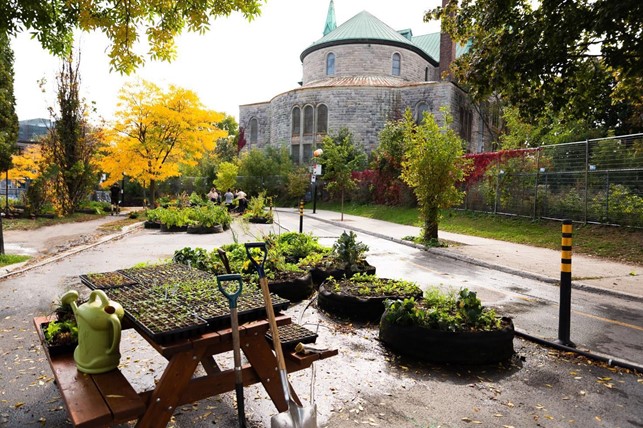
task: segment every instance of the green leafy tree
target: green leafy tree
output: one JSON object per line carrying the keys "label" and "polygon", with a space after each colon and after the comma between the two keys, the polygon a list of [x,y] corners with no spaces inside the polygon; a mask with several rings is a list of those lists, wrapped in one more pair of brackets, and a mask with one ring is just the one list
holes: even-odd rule
{"label": "green leafy tree", "polygon": [[622,132],[631,132],[643,129],[641,114],[643,63],[643,3],[638,0],[574,0],[563,2],[550,1],[536,2],[525,0],[498,1],[494,0],[451,0],[445,8],[439,7],[427,13],[424,20],[441,19],[442,27],[457,42],[470,44],[469,52],[458,59],[452,67],[456,79],[468,87],[469,92],[476,101],[484,101],[496,93],[506,102],[518,107],[523,117],[534,120],[549,109],[561,113],[567,118],[584,121],[594,127],[615,128]]}
{"label": "green leafy tree", "polygon": [[285,146],[273,147],[275,146],[269,146],[264,149],[252,149],[242,154],[240,159],[239,168],[239,185],[249,194],[257,194],[262,191],[266,191],[269,196],[285,194],[285,186],[287,178],[293,167],[288,150]]}
{"label": "green leafy tree", "polygon": [[327,184],[327,188],[331,195],[340,196],[341,204],[341,219],[343,222],[343,210],[345,197],[346,193],[351,191],[357,188],[357,184],[352,177],[352,172],[363,169],[366,163],[366,156],[362,147],[357,145],[353,140],[352,134],[345,128],[341,128],[337,134],[325,136],[322,144],[323,154],[320,159],[323,171],[323,179]]}
{"label": "green leafy tree", "polygon": [[287,179],[286,190],[288,196],[293,200],[298,200],[302,198],[310,187],[310,175],[305,167],[300,166],[298,167],[294,167],[292,171],[288,173]]}
{"label": "green leafy tree", "polygon": [[14,74],[13,69],[14,58],[8,38],[5,34],[0,33],[0,172],[8,171],[12,166],[11,157],[16,152],[17,148],[18,128],[19,130],[18,118],[15,111],[15,99],[13,87]]}
{"label": "green leafy tree", "polygon": [[145,62],[145,55],[135,52],[143,31],[147,37],[148,56],[154,60],[170,61],[176,57],[175,37],[185,30],[202,34],[209,30],[211,18],[229,15],[233,12],[240,12],[246,19],[251,20],[260,14],[261,0],[192,0],[158,1],[80,0],[16,1],[0,1],[0,33],[12,36],[21,31],[28,31],[38,39],[43,47],[56,55],[63,57],[71,53],[73,42],[73,30],[77,28],[86,32],[99,31],[106,35],[111,44],[108,54],[112,68],[119,72],[129,74]]}
{"label": "green leafy tree", "polygon": [[462,180],[468,168],[468,161],[463,158],[463,142],[450,126],[452,119],[446,111],[442,110],[445,120],[444,125],[440,126],[432,115],[425,112],[422,124],[416,124],[411,111],[407,109],[404,116],[403,123],[406,146],[401,177],[415,192],[420,210],[420,215],[423,221],[422,240],[427,243],[437,244],[438,234],[439,210],[452,206],[461,202],[463,198],[463,193],[457,189],[456,184]]}
{"label": "green leafy tree", "polygon": [[237,181],[237,177],[239,168],[235,163],[229,162],[222,162],[219,166],[216,179],[214,180],[214,184],[219,190],[219,192],[224,193],[227,189],[231,189],[235,187]]}
{"label": "green leafy tree", "polygon": [[394,205],[398,205],[406,201],[412,200],[412,193],[406,184],[402,181],[400,177],[402,170],[402,162],[405,151],[405,142],[402,121],[388,121],[379,135],[379,145],[373,152],[370,167],[374,170],[375,174],[373,181],[374,186],[373,193],[374,201],[379,204]]}

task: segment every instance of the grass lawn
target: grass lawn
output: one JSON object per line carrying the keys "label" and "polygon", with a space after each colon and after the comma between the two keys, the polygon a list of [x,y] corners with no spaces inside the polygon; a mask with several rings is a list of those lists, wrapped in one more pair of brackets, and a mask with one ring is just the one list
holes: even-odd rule
{"label": "grass lawn", "polygon": [[20,263],[29,259],[30,259],[30,256],[24,255],[16,255],[4,254],[0,254],[0,267],[8,266],[9,265],[13,264]]}
{"label": "grass lawn", "polygon": [[[527,218],[500,216],[451,210],[444,210],[439,225],[439,230],[500,240],[553,249],[560,249],[562,224],[556,221],[538,220],[533,221]],[[575,253],[591,255],[624,262],[643,264],[643,230],[608,226],[573,224],[573,249]],[[344,213],[382,220],[405,225],[421,226],[417,209],[374,205],[345,204]],[[340,203],[317,202],[317,208],[340,212]]]}

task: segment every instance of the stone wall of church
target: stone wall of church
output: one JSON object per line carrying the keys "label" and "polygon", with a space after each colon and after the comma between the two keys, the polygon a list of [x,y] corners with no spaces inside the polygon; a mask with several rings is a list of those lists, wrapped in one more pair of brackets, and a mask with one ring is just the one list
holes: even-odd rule
{"label": "stone wall of church", "polygon": [[338,45],[313,51],[303,59],[303,85],[315,81],[332,77],[326,75],[326,57],[331,52],[335,54],[335,77],[367,75],[392,76],[392,58],[394,53],[399,53],[401,57],[401,72],[399,78],[405,81],[420,82],[425,81],[425,68],[429,67],[429,80],[436,80],[437,74],[437,69],[419,55],[412,51],[401,47],[375,44],[349,44],[345,45]]}
{"label": "stone wall of church", "polygon": [[[269,102],[244,105],[240,105],[239,120],[239,127],[244,129],[248,149],[256,147],[263,147],[271,142],[270,136],[271,124],[270,117],[271,103]],[[257,144],[255,145],[250,143],[250,122],[253,118],[257,118]]]}
{"label": "stone wall of church", "polygon": [[291,139],[291,110],[296,106],[302,108],[307,105],[317,106],[324,103],[328,109],[328,128],[330,134],[335,134],[345,126],[353,135],[354,141],[363,145],[368,152],[374,150],[379,142],[379,134],[388,120],[402,117],[407,107],[411,109],[415,118],[419,102],[426,102],[428,111],[441,122],[444,118],[440,108],[446,105],[454,120],[453,127],[458,133],[461,129],[460,114],[460,107],[469,108],[473,112],[470,151],[477,152],[489,144],[489,135],[484,133],[484,128],[474,108],[470,106],[466,94],[452,82],[442,81],[400,88],[380,87],[369,87],[301,88],[278,95],[269,103],[245,105],[240,107],[240,126],[246,127],[246,137],[249,141],[248,124],[253,117],[258,118],[259,130],[258,146],[284,144],[289,146]]}

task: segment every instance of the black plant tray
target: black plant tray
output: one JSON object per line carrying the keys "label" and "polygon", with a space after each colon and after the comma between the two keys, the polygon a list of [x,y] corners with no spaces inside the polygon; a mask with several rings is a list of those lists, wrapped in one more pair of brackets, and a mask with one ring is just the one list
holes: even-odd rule
{"label": "black plant tray", "polygon": [[[295,348],[298,343],[313,343],[317,340],[318,335],[305,327],[294,323],[278,326],[279,338],[283,348],[290,349]],[[266,334],[267,339],[272,342],[272,332],[269,330]]]}
{"label": "black plant tray", "polygon": [[[195,336],[208,331],[216,331],[230,326],[230,310],[228,300],[215,288],[208,290],[216,299],[192,299],[188,301],[171,287],[167,288],[159,280],[148,283],[138,283],[134,285],[104,290],[111,299],[118,302],[122,305],[129,320],[153,340],[159,343],[165,343],[175,340]],[[237,303],[239,322],[245,322],[265,318],[266,313],[262,293],[258,290],[247,286],[239,297]],[[275,313],[287,308],[290,301],[273,295],[272,300]],[[214,276],[203,272],[214,288],[216,283]],[[168,284],[173,284],[174,280],[170,279]],[[192,273],[193,269],[186,267]]]}
{"label": "black plant tray", "polygon": [[90,274],[80,275],[81,282],[93,290],[98,289],[105,289],[137,284],[136,281],[117,271],[113,272],[93,273]]}
{"label": "black plant tray", "polygon": [[216,278],[211,274],[188,266],[180,263],[170,263],[164,264],[124,269],[117,271],[139,283],[149,285],[165,284],[178,282],[182,282],[190,280],[212,280],[215,287],[216,285]]}

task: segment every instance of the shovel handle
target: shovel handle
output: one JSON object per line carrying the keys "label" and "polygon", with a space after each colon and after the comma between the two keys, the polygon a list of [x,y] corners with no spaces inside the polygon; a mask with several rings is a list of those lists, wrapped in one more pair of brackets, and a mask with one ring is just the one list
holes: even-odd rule
{"label": "shovel handle", "polygon": [[227,254],[224,249],[218,248],[218,254],[221,260],[224,265],[227,274],[232,274],[232,273],[227,255]]}
{"label": "shovel handle", "polygon": [[[243,287],[242,279],[240,274],[229,274],[225,275],[217,275],[216,277],[219,290],[224,294],[228,300],[230,305],[230,308],[233,309],[237,307],[237,302],[238,298],[242,291]],[[237,280],[238,286],[234,292],[229,292],[223,287],[222,283],[227,282],[232,282]]]}
{"label": "shovel handle", "polygon": [[[265,242],[257,242],[253,243],[245,243],[246,252],[249,259],[257,271],[260,279],[265,277],[265,273],[264,266],[267,256],[267,247]],[[258,248],[262,251],[263,258],[260,264],[258,260],[253,257],[250,251],[253,248]]]}

